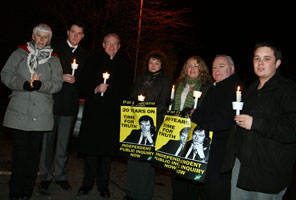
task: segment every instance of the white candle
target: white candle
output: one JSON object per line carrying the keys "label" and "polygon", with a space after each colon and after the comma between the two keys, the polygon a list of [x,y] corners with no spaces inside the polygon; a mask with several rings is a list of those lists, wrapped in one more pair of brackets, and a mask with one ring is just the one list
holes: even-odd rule
{"label": "white candle", "polygon": [[171,100],[174,100],[175,86],[174,84],[172,87],[171,94],[171,98],[170,96]]}
{"label": "white candle", "polygon": [[40,80],[40,74],[36,73],[33,73],[32,76],[30,84],[30,85],[33,89],[33,82],[36,80]]}
{"label": "white candle", "polygon": [[78,67],[78,64],[76,63],[76,59],[73,59],[73,63],[71,64],[72,70],[72,76],[74,76],[75,72],[75,71]]}
{"label": "white candle", "polygon": [[173,109],[172,108],[172,106],[174,98],[175,89],[175,85],[172,86],[172,87],[170,99],[171,99],[171,104],[169,106],[169,110]]}
{"label": "white candle", "polygon": [[194,109],[196,109],[197,108],[198,98],[200,98],[202,94],[202,92],[198,91],[193,91],[193,96],[195,97],[194,102]]}
{"label": "white candle", "polygon": [[243,108],[243,102],[239,102],[235,101],[236,102],[232,102],[232,106],[235,111],[236,111],[236,115],[240,115],[240,110],[244,109]]}
{"label": "white candle", "polygon": [[138,101],[144,101],[145,99],[145,95],[144,97],[141,93],[139,96],[138,94]]}
{"label": "white candle", "polygon": [[236,102],[241,102],[241,95],[240,86],[237,87],[236,96]]}
{"label": "white candle", "polygon": [[103,73],[104,84],[106,84],[106,80],[109,79],[110,75],[108,72],[104,72],[106,73]]}
{"label": "white candle", "polygon": [[[104,81],[103,84],[106,84],[107,79],[109,79],[110,75],[108,72],[104,72],[106,73],[103,73],[103,77]],[[104,93],[101,93],[101,95],[102,97]]]}

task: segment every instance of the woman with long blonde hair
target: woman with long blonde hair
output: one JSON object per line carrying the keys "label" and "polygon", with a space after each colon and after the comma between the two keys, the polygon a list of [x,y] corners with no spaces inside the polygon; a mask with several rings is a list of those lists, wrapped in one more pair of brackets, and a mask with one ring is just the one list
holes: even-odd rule
{"label": "woman with long blonde hair", "polygon": [[211,77],[207,66],[205,62],[201,57],[197,56],[192,56],[186,61],[177,80],[176,87],[176,91],[174,100],[173,105],[173,109],[181,111],[185,110],[190,111],[193,109],[194,102],[193,91],[201,91],[203,96],[199,99],[199,103],[200,103],[208,88],[211,84],[213,82]]}

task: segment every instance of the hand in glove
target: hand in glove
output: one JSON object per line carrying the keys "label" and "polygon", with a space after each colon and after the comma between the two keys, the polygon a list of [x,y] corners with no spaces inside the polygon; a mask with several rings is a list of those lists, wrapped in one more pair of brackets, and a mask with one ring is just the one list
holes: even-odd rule
{"label": "hand in glove", "polygon": [[34,91],[34,88],[31,87],[29,82],[27,80],[25,83],[24,81],[23,88],[24,90],[32,92],[30,91]]}
{"label": "hand in glove", "polygon": [[33,89],[35,90],[39,90],[42,84],[43,83],[39,80],[35,80],[33,83]]}

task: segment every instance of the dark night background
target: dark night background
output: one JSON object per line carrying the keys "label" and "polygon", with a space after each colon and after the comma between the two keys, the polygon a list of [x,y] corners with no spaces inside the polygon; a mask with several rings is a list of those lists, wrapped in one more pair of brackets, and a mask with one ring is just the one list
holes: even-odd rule
{"label": "dark night background", "polygon": [[[194,55],[198,55],[204,58],[209,68],[216,54],[227,54],[233,57],[237,74],[245,81],[247,85],[255,78],[252,65],[252,53],[254,44],[261,41],[270,41],[279,45],[283,52],[283,57],[280,69],[283,75],[295,81],[296,70],[294,65],[295,47],[295,38],[296,34],[295,25],[295,16],[294,5],[290,5],[281,1],[269,1],[265,2],[259,1],[254,2],[250,1],[237,1],[237,3],[224,1],[218,3],[213,1],[209,1],[205,2],[196,0],[164,0],[170,8],[178,8],[189,7],[193,10],[185,15],[194,26],[185,29],[185,35],[184,43],[179,43],[174,46],[175,51],[177,55],[177,70],[175,74],[175,79],[186,59]],[[9,56],[17,47],[31,40],[32,30],[34,26],[40,23],[47,23],[53,28],[53,39],[66,37],[66,30],[56,13],[49,5],[58,0],[39,1],[35,0],[25,1],[21,1],[9,0],[1,3],[0,12],[1,31],[0,34],[0,71]],[[0,120],[4,115],[10,90],[0,83]],[[87,33],[81,45],[90,50],[91,44],[90,37]],[[93,0],[98,4],[106,0]],[[70,1],[64,0],[64,2],[73,3],[74,0]],[[123,40],[122,46],[128,42]],[[144,56],[139,54],[140,59]],[[86,2],[92,0],[81,0]],[[144,0],[144,8],[145,2],[150,0]],[[146,47],[140,46],[140,48],[148,48]]]}
{"label": "dark night background", "polygon": [[[193,55],[199,55],[205,59],[209,68],[213,59],[216,54],[227,54],[233,57],[238,75],[248,84],[255,78],[252,66],[252,54],[254,43],[261,41],[271,41],[277,44],[282,48],[283,54],[282,64],[280,68],[283,75],[295,80],[295,72],[293,60],[295,52],[295,40],[296,32],[294,27],[295,23],[295,12],[292,11],[293,6],[279,2],[273,4],[270,2],[256,2],[244,1],[237,3],[222,2],[218,3],[209,1],[208,2],[184,0],[180,1],[176,0],[164,0],[166,6],[173,8],[180,8],[189,7],[193,10],[185,15],[194,26],[185,29],[185,36],[184,43],[175,44],[174,48],[177,55],[177,70],[174,75],[176,79],[180,70],[186,59]],[[55,0],[43,1],[30,0],[32,1],[8,1],[1,5],[0,16],[1,23],[0,42],[1,48],[0,65],[0,70],[12,52],[17,46],[25,43],[31,40],[32,28],[39,23],[47,23],[53,28],[53,39],[65,37],[66,31],[56,13],[50,6]],[[81,45],[90,50],[91,37],[87,33]],[[9,91],[1,82],[0,86],[1,92],[1,98],[6,98]],[[140,60],[144,56],[140,54],[139,56]],[[73,3],[73,1],[65,1],[63,2]],[[142,49],[147,47],[140,46]]]}

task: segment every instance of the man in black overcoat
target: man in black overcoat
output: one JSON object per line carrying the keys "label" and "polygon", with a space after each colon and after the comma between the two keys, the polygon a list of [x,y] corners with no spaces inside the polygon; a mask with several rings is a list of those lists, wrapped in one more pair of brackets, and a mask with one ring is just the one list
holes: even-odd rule
{"label": "man in black overcoat", "polygon": [[[123,99],[128,95],[128,91],[132,81],[132,71],[129,63],[117,53],[120,48],[120,39],[118,35],[114,33],[110,33],[105,36],[102,44],[104,49],[104,52],[98,52],[91,56],[87,63],[85,70],[83,70],[80,85],[86,96],[86,99],[79,136],[79,151],[85,155],[84,172],[83,184],[78,191],[79,194],[86,195],[92,188],[95,182],[102,197],[110,198],[109,184],[110,162],[111,157],[117,154],[119,147],[119,133],[120,111],[120,106]],[[111,74],[104,84],[103,73]]]}
{"label": "man in black overcoat", "polygon": [[[201,128],[207,131],[213,131],[213,134],[210,153],[207,168],[206,178],[204,183],[197,184],[191,181],[189,181],[183,178],[177,178],[173,180],[173,194],[175,199],[185,199],[230,200],[230,182],[231,174],[220,174],[223,159],[226,148],[227,140],[229,135],[229,131],[235,123],[233,119],[235,115],[235,112],[232,107],[232,102],[236,100],[236,92],[238,85],[244,92],[244,85],[235,72],[235,68],[233,60],[230,56],[224,55],[217,55],[212,64],[212,75],[216,83],[210,86],[201,103],[193,113],[191,119]],[[184,194],[183,190],[187,190],[186,194]]]}
{"label": "man in black overcoat", "polygon": [[[54,115],[54,126],[53,131],[44,134],[40,162],[40,179],[41,177],[40,189],[47,190],[54,175],[56,183],[60,185],[62,189],[67,190],[72,188],[67,180],[67,176],[65,172],[65,167],[68,157],[68,148],[71,135],[72,134],[79,106],[79,89],[78,91],[77,83],[88,56],[88,52],[79,45],[80,41],[84,38],[84,32],[85,26],[80,22],[75,22],[70,25],[67,31],[68,38],[65,40],[54,42],[52,44],[53,50],[57,53],[62,65],[63,73],[63,85],[61,91],[53,95],[54,103],[53,109]],[[72,74],[72,65],[74,58],[79,67],[76,69],[74,74]],[[56,140],[56,149],[54,152],[54,146]],[[53,158],[55,159],[53,164]]]}

